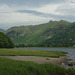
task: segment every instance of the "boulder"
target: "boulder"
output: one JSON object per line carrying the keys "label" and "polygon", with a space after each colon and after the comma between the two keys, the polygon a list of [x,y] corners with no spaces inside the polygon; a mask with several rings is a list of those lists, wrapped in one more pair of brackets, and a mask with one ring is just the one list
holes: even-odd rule
{"label": "boulder", "polygon": [[46,58],[46,60],[50,60],[50,58]]}
{"label": "boulder", "polygon": [[65,63],[61,63],[62,66],[65,66]]}
{"label": "boulder", "polygon": [[68,66],[74,66],[74,63],[68,63]]}

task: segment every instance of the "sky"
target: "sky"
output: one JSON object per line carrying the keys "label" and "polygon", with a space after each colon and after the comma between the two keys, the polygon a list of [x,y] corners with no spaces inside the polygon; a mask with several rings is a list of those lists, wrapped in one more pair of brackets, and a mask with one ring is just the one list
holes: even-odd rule
{"label": "sky", "polygon": [[27,25],[25,26],[30,25],[35,25],[48,22],[51,20],[54,20],[52,21],[57,20],[57,21],[60,20],[65,20],[70,22],[74,22],[75,20],[75,0],[0,0],[0,28],[5,29],[7,29],[11,27],[18,26],[22,26]]}

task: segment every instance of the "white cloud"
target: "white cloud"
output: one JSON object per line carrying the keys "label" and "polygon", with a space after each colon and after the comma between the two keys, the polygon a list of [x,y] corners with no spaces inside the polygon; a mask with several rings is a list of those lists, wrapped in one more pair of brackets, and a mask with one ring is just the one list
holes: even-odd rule
{"label": "white cloud", "polygon": [[42,21],[47,19],[44,17],[37,16],[30,14],[24,13],[12,12],[13,13],[9,13],[3,14],[3,15],[0,19],[0,23],[6,23],[4,24],[9,23],[18,23],[22,22],[35,21],[37,22]]}
{"label": "white cloud", "polygon": [[13,9],[9,7],[9,6],[5,4],[1,4],[0,7],[0,13],[12,12],[13,10]]}
{"label": "white cloud", "polygon": [[[38,18],[38,20],[42,18],[40,16],[40,18],[35,16],[33,16],[29,14],[24,13],[12,12],[19,9],[21,9],[21,6],[20,8],[18,7],[13,7],[15,8],[11,7],[7,6],[9,5],[3,4],[1,5],[0,6],[0,24],[11,24],[20,23],[28,21],[34,20],[35,17],[36,19],[35,20]],[[1,27],[1,26],[0,25],[0,27]]]}
{"label": "white cloud", "polygon": [[66,15],[71,16],[69,15],[75,16],[74,12],[75,14],[75,5],[74,0],[67,0],[69,1],[63,0],[65,1],[61,4],[60,5],[56,10],[56,12],[57,12],[62,15]]}
{"label": "white cloud", "polygon": [[37,11],[50,14],[58,14],[58,13],[54,11],[58,8],[59,4],[49,4],[44,6],[43,6],[39,8],[35,9]]}
{"label": "white cloud", "polygon": [[[15,12],[13,11],[20,9],[18,7],[14,8],[7,6],[9,5],[3,4],[4,5],[0,6],[0,27],[3,28],[9,27],[7,28],[17,25],[15,26],[23,25],[27,25],[25,24],[29,25],[33,24],[37,24],[41,23],[49,21],[48,20],[48,18],[43,17],[31,14],[27,13],[23,13]],[[21,8],[21,7],[20,6],[20,8]],[[3,25],[4,25],[4,26],[3,27]]]}

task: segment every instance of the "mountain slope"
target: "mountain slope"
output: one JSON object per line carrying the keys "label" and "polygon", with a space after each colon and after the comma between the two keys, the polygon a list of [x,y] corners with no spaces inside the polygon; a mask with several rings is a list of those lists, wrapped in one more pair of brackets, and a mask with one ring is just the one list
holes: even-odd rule
{"label": "mountain slope", "polygon": [[51,38],[46,40],[39,45],[51,47],[71,47],[75,46],[75,23],[73,23],[65,29],[64,28],[64,32],[63,30],[57,34],[55,35]]}
{"label": "mountain slope", "polygon": [[56,34],[63,30],[68,26],[71,24],[72,23],[70,23],[66,21],[60,20],[62,21],[52,21],[47,23],[34,26],[28,26],[14,27],[6,31],[6,34],[12,38],[15,45],[18,44],[23,44],[27,46],[36,46],[43,42],[44,41],[50,38]]}
{"label": "mountain slope", "polygon": [[14,46],[12,42],[9,37],[4,34],[1,32],[0,33],[0,48],[13,48]]}

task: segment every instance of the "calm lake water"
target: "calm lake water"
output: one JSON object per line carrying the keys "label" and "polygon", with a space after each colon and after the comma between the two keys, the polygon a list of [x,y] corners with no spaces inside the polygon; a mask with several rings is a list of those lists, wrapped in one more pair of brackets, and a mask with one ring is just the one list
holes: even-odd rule
{"label": "calm lake water", "polygon": [[[31,50],[63,51],[69,53],[67,55],[68,57],[66,59],[69,59],[67,62],[74,62],[75,63],[75,49],[71,49],[71,48],[15,48],[15,49],[30,49]],[[75,66],[73,66],[75,68]],[[71,60],[70,60],[71,59]],[[67,66],[66,66],[67,67]]]}

